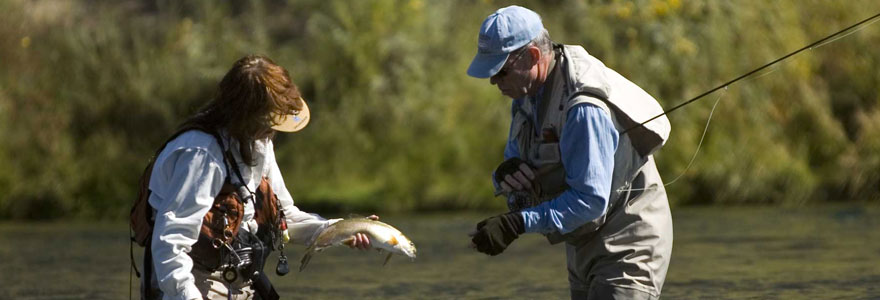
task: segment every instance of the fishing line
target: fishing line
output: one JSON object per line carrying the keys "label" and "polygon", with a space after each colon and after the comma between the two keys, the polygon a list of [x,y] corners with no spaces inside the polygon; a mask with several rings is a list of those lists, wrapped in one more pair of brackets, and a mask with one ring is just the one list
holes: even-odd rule
{"label": "fishing line", "polygon": [[[696,158],[700,150],[707,132],[713,115],[721,99],[729,89],[729,86],[743,79],[756,80],[779,70],[778,63],[805,50],[812,50],[834,42],[861,30],[871,25],[879,20],[880,13],[875,15],[839,31],[825,37],[797,50],[725,83],[699,95],[662,113],[624,131],[622,135],[633,129],[640,126],[691,103],[712,93],[720,89],[724,89],[723,93],[718,96],[711,110],[699,142],[694,154],[684,170],[679,175],[669,182],[664,184],[664,187],[672,184],[679,180],[689,170]],[[618,189],[618,192],[642,191],[657,188],[654,186],[650,187],[633,189]],[[758,72],[771,66],[775,66],[771,70],[752,76]]]}
{"label": "fishing line", "polygon": [[[853,30],[847,33],[830,40],[821,44],[815,46],[810,49],[811,50],[819,48],[827,44],[829,44],[839,39],[843,38],[861,30],[861,28],[857,30]],[[879,19],[868,22],[861,27],[867,27],[878,21],[880,21],[880,19]]]}
{"label": "fishing line", "polygon": [[[725,86],[723,91],[718,97],[715,102],[711,110],[705,125],[704,130],[694,154],[686,167],[678,176],[669,182],[664,184],[664,186],[668,186],[672,184],[684,176],[689,169],[692,165],[696,158],[706,135],[713,115],[716,108],[718,104],[722,98],[726,93],[728,91],[728,87]],[[642,191],[655,188],[656,187],[651,187],[632,189],[618,189],[618,192],[635,191]]]}
{"label": "fishing line", "polygon": [[675,178],[663,186],[667,186],[675,182],[683,176],[689,169],[692,165],[696,158],[706,135],[713,115],[716,108],[722,98],[726,93],[728,91],[728,87],[724,87],[724,89],[718,97],[715,102],[711,110],[699,142],[694,154],[685,169]]}
{"label": "fishing line", "polygon": [[[814,47],[820,47],[835,41],[839,39],[861,30],[874,23],[879,16],[880,18],[880,13],[877,14],[852,25],[825,37],[799,49],[751,71],[744,74],[705,92],[666,111],[645,121],[631,127],[623,131],[622,134],[625,134],[634,128],[639,127],[662,116],[672,112],[695,101],[700,99],[720,89],[728,86],[768,67],[776,64],[784,60],[805,50],[811,49]],[[845,32],[849,32],[841,36],[838,36]]]}
{"label": "fishing line", "polygon": [[768,75],[774,73],[780,69],[779,66],[780,65],[777,65],[775,66],[769,70],[760,74],[758,74],[746,79],[744,79],[744,83],[749,81],[753,81]]}

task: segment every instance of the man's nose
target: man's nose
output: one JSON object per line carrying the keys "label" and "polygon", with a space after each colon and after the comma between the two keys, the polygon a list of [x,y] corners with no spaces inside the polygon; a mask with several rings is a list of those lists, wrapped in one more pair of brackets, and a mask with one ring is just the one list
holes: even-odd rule
{"label": "man's nose", "polygon": [[497,85],[500,80],[499,76],[495,75],[490,77],[490,84],[495,85]]}

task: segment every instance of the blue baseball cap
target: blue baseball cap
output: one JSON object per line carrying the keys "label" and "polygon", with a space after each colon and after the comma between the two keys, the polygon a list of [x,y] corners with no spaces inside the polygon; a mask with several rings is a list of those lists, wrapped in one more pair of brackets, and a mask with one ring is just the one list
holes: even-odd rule
{"label": "blue baseball cap", "polygon": [[478,50],[467,71],[467,75],[478,78],[488,78],[496,74],[503,66],[511,52],[526,45],[539,35],[544,28],[539,15],[529,9],[513,5],[498,10],[487,17],[481,25],[478,41]]}

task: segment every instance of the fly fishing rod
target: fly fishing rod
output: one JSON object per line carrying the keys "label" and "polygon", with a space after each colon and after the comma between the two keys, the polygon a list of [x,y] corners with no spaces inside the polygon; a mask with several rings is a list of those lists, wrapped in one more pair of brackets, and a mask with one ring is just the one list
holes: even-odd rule
{"label": "fly fishing rod", "polygon": [[805,50],[809,49],[826,41],[862,25],[879,17],[880,17],[880,13],[852,25],[825,37],[799,49],[762,66],[705,92],[668,110],[645,121],[624,130],[622,134],[625,134],[631,130],[641,126],[660,117],[670,113],[678,109],[704,97],[718,90],[728,86],[768,67],[778,63]]}

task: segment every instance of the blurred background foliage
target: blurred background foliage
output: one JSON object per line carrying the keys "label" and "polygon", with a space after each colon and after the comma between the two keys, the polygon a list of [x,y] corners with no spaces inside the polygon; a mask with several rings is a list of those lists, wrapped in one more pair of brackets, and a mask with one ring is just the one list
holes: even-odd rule
{"label": "blurred background foliage", "polygon": [[[2,0],[0,8],[0,219],[40,219],[66,217],[117,219],[126,216],[141,172],[155,150],[183,119],[212,97],[217,83],[235,60],[248,53],[265,54],[287,68],[311,105],[314,120],[305,132],[277,135],[276,150],[280,166],[298,204],[306,210],[380,212],[503,208],[502,200],[493,198],[489,174],[501,160],[508,127],[510,102],[486,81],[466,77],[465,70],[476,50],[476,35],[483,18],[511,1],[340,0],[208,1],[174,1]],[[815,48],[746,81],[742,81],[670,115],[673,131],[667,145],[656,157],[667,182],[682,173],[682,178],[668,188],[672,204],[766,204],[789,205],[834,201],[878,201],[880,195],[880,28],[876,25],[830,44]],[[555,42],[584,45],[591,53],[656,96],[668,108],[824,36],[880,11],[880,3],[872,0],[696,1],[674,0],[567,1],[518,1],[539,13]],[[702,149],[691,168],[684,172],[697,146],[714,101],[721,98]]]}

